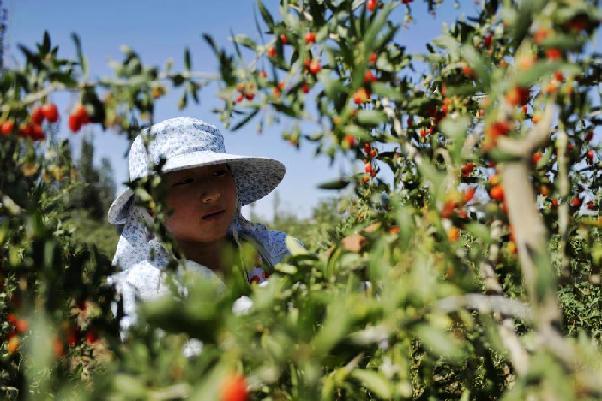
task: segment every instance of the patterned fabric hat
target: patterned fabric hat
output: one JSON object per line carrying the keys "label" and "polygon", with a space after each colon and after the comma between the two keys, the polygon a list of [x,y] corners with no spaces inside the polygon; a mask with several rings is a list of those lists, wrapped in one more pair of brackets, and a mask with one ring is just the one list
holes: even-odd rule
{"label": "patterned fabric hat", "polygon": [[[201,166],[226,163],[230,164],[237,191],[238,199],[241,205],[247,205],[266,196],[280,183],[286,172],[285,166],[276,159],[245,156],[226,153],[223,137],[216,127],[197,119],[186,117],[177,117],[160,122],[143,131],[134,139],[129,152],[129,177],[130,181],[147,176],[154,166],[159,164],[161,157],[166,159],[161,172],[168,172],[182,170]],[[133,202],[133,191],[129,187],[117,196],[108,211],[108,221],[112,224],[125,224],[129,209]],[[142,137],[149,134],[152,139],[146,150]]]}

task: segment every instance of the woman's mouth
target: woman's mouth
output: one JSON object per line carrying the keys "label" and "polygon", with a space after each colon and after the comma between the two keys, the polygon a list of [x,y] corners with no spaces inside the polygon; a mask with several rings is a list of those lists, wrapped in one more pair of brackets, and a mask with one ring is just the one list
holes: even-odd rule
{"label": "woman's mouth", "polygon": [[207,214],[202,217],[203,220],[210,220],[214,219],[219,218],[225,213],[225,210],[218,210],[220,211],[211,212]]}

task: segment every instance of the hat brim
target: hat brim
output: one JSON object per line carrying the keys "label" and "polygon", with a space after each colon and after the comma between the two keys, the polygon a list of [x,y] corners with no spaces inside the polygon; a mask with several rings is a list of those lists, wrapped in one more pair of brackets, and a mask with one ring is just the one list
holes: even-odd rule
{"label": "hat brim", "polygon": [[[202,166],[226,163],[230,165],[235,182],[240,203],[245,206],[264,197],[274,190],[282,180],[286,172],[285,166],[277,160],[269,158],[253,157],[224,153],[219,153],[203,151],[199,151],[171,157],[162,168],[163,173],[189,169]],[[129,207],[133,198],[133,191],[127,187],[115,198],[108,211],[108,221],[112,224],[125,224]]]}

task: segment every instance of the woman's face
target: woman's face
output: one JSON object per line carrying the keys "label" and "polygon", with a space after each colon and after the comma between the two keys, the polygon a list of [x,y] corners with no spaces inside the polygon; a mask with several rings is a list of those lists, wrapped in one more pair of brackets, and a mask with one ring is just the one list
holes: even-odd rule
{"label": "woman's face", "polygon": [[236,189],[233,177],[226,164],[219,164],[166,173],[164,179],[166,186],[166,203],[168,210],[173,208],[173,213],[167,218],[166,227],[173,237],[179,241],[211,242],[224,237],[236,211]]}

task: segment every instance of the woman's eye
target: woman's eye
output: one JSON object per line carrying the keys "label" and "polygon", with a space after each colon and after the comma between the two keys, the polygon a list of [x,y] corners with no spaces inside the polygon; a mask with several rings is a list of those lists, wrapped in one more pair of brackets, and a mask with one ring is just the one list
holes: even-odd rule
{"label": "woman's eye", "polygon": [[193,180],[192,178],[189,178],[185,179],[181,181],[176,182],[174,185],[174,186],[186,184],[193,182]]}

